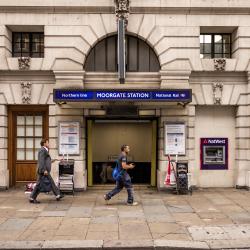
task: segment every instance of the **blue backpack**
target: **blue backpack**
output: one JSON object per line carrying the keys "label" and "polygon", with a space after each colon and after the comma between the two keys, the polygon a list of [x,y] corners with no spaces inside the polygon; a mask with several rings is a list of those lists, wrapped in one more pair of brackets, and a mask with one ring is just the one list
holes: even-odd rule
{"label": "blue backpack", "polygon": [[120,168],[120,165],[118,160],[116,160],[116,165],[112,173],[112,176],[115,181],[119,181],[123,175],[125,170]]}

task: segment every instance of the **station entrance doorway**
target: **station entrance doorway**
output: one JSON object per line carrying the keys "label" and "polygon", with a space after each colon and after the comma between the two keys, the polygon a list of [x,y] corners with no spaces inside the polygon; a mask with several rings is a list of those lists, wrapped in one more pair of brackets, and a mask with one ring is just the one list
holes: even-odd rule
{"label": "station entrance doorway", "polygon": [[115,165],[115,161],[118,157],[121,151],[121,145],[125,144],[130,146],[130,153],[128,156],[128,162],[135,163],[135,168],[128,171],[132,179],[133,184],[142,184],[154,186],[156,185],[156,174],[157,130],[157,121],[148,119],[146,120],[141,119],[139,120],[117,120],[95,119],[87,120],[87,154],[88,176],[88,186],[114,183],[112,176],[112,171]]}

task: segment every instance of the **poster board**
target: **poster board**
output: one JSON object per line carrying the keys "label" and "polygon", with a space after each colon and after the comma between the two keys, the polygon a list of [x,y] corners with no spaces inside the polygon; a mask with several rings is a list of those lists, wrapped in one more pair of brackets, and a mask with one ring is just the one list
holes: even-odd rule
{"label": "poster board", "polygon": [[183,123],[165,123],[164,126],[164,154],[167,155],[185,155],[186,153],[186,133],[185,124]]}
{"label": "poster board", "polygon": [[75,122],[69,121],[71,122],[59,122],[59,155],[67,155],[65,154],[72,155],[79,155],[80,153],[80,148],[79,144],[80,140],[80,124],[79,122]]}

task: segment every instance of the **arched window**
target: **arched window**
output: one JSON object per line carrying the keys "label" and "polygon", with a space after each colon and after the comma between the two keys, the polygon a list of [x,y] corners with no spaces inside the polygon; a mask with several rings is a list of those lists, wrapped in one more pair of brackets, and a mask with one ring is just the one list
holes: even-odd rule
{"label": "arched window", "polygon": [[[160,65],[157,57],[155,53],[151,47],[144,41],[136,37],[126,35],[126,71],[131,72],[158,72],[160,69]],[[86,59],[85,68],[86,71],[99,71],[103,72],[105,71],[109,72],[113,72],[117,71],[117,34],[106,38],[97,43],[91,50],[89,54]]]}

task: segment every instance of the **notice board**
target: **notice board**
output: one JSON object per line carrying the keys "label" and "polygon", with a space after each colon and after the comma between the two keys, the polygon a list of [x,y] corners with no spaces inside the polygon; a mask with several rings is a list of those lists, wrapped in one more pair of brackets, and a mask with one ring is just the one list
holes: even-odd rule
{"label": "notice board", "polygon": [[80,123],[78,122],[74,122],[70,121],[72,122],[59,122],[59,154],[61,155],[65,154],[64,155],[68,154],[69,155],[79,155],[80,153],[79,145],[80,137]]}
{"label": "notice board", "polygon": [[185,147],[186,141],[186,133],[185,124],[183,123],[165,123],[164,126],[164,154],[167,155],[185,155],[186,153],[186,145]]}

